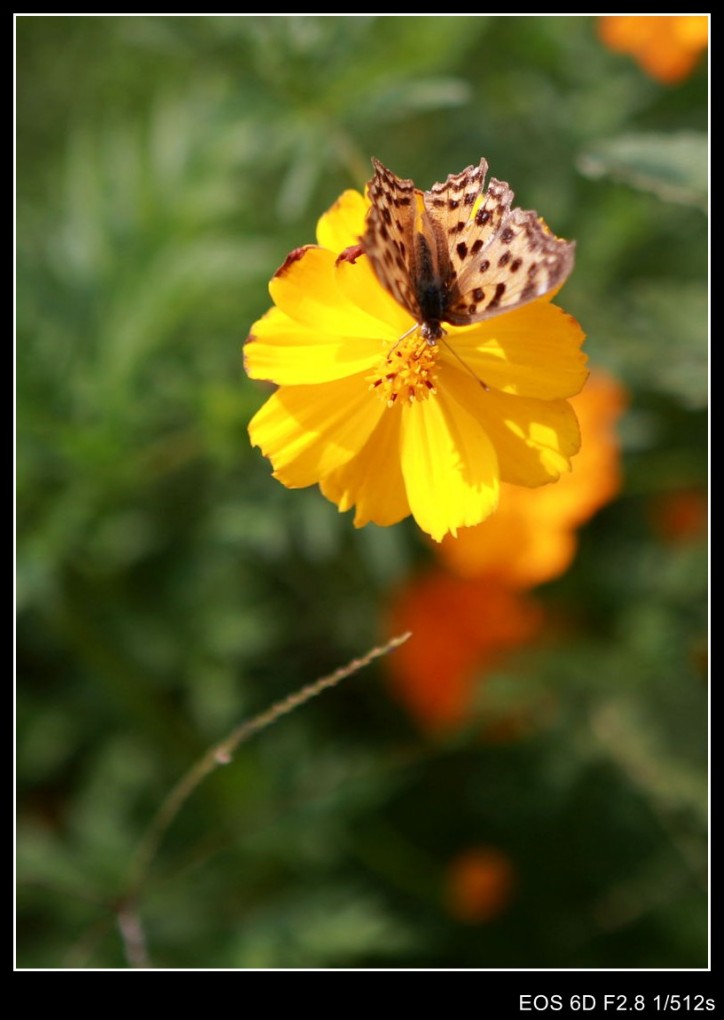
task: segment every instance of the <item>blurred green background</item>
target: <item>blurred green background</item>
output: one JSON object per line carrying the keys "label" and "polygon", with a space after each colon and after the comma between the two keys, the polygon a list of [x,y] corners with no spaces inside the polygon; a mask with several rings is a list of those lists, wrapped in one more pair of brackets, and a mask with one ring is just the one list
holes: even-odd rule
{"label": "blurred green background", "polygon": [[[259,735],[195,792],[164,839],[139,907],[153,965],[164,967],[703,967],[707,961],[706,548],[701,535],[669,541],[652,525],[659,499],[707,485],[707,382],[706,61],[681,84],[663,86],[601,44],[592,17],[40,17],[17,18],[18,966],[23,967],[127,967],[114,919],[132,852],[167,791],[197,756],[244,718],[385,639],[388,593],[432,555],[413,523],[358,530],[314,489],[290,492],[270,478],[270,466],[249,444],[245,425],[270,390],[244,378],[239,350],[252,322],[269,307],[266,282],[291,248],[314,239],[315,221],[345,187],[363,187],[374,155],[424,188],[485,156],[494,175],[511,182],[522,207],[538,209],[557,234],[578,239],[577,267],[559,302],[584,324],[591,363],[617,375],[630,390],[630,407],[622,426],[625,491],[581,533],[581,552],[568,574],[538,594],[568,625],[567,636],[488,678],[491,703],[513,683],[517,701],[553,700],[544,722],[519,740],[485,744],[476,724],[436,741],[419,732],[374,666]],[[456,920],[444,896],[451,861],[469,846],[493,846],[509,860],[515,880],[506,907],[479,924]]]}

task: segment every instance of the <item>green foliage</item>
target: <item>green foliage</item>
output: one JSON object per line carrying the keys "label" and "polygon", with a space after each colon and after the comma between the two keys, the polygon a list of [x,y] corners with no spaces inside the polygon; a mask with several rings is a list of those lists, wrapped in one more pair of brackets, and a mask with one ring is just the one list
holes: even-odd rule
{"label": "green foliage", "polygon": [[706,208],[708,196],[707,183],[707,160],[708,144],[705,134],[688,132],[670,135],[632,134],[603,142],[584,155],[580,161],[581,169],[592,177],[608,176],[648,191],[667,201]]}
{"label": "green foliage", "polygon": [[[269,465],[249,445],[245,425],[269,392],[244,377],[239,350],[251,324],[269,305],[265,283],[290,249],[313,239],[316,219],[345,187],[363,187],[372,154],[425,187],[485,155],[495,175],[512,183],[522,207],[540,209],[556,233],[578,240],[578,264],[560,301],[586,328],[591,363],[614,371],[630,389],[630,409],[622,427],[626,478],[623,496],[583,530],[579,558],[566,576],[541,592],[567,635],[501,666],[481,689],[479,719],[446,741],[424,738],[391,698],[381,670],[360,674],[254,739],[192,795],[165,838],[139,906],[152,961],[166,967],[700,967],[706,964],[706,555],[701,541],[666,543],[650,522],[661,496],[706,485],[706,80],[703,68],[679,87],[662,87],[601,45],[591,17],[23,17],[17,19],[18,87],[17,305],[18,709],[18,962],[21,967],[127,966],[110,910],[127,887],[129,858],[166,793],[197,756],[244,718],[385,639],[390,591],[431,553],[410,524],[359,531],[315,490],[289,492],[269,477]],[[449,861],[478,843],[501,848],[516,869],[515,897],[502,915],[478,926],[454,921],[442,895]],[[529,735],[507,744],[482,744],[479,723],[512,702],[539,721]]]}

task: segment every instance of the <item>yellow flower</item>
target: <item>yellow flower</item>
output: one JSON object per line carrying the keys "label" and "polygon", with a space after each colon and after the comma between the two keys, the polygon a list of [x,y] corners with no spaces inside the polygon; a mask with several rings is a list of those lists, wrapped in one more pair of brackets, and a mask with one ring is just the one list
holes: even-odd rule
{"label": "yellow flower", "polygon": [[494,578],[514,588],[532,587],[561,575],[573,560],[577,546],[576,529],[616,495],[620,487],[620,452],[614,427],[626,404],[625,391],[617,381],[599,371],[591,375],[583,391],[571,400],[581,426],[582,446],[573,470],[555,485],[528,492],[506,485],[502,487],[499,510],[494,517],[476,527],[462,530],[456,539],[446,538],[437,549],[446,566],[461,576]]}
{"label": "yellow flower", "polygon": [[664,83],[674,83],[684,79],[692,72],[708,42],[708,17],[675,15],[649,16],[645,15],[633,16],[603,16],[599,22],[599,33],[603,42],[613,50],[633,55],[646,72],[654,78]]}
{"label": "yellow flower", "polygon": [[[579,391],[586,377],[581,328],[571,317],[550,302],[551,293],[513,311],[467,327],[446,326],[447,344],[428,345],[417,335],[399,339],[415,325],[410,315],[380,284],[365,254],[338,259],[342,250],[357,243],[364,230],[368,200],[348,190],[318,222],[316,244],[293,250],[269,284],[274,307],[254,325],[245,348],[245,367],[250,378],[276,382],[279,386],[248,426],[251,440],[272,461],[274,477],[292,489],[317,484],[342,512],[356,505],[355,524],[392,525],[412,513],[420,527],[435,539],[486,519],[497,507],[500,480],[532,488],[553,481],[569,469],[580,442],[576,417],[566,399]],[[466,372],[450,348],[470,366]],[[485,390],[471,373],[486,383]]]}

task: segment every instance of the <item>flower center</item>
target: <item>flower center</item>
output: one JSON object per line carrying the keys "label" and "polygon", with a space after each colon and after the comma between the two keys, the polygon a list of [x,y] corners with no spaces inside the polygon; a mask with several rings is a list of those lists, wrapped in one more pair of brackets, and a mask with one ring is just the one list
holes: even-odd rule
{"label": "flower center", "polygon": [[412,402],[425,399],[436,393],[435,378],[439,348],[422,340],[417,329],[409,337],[405,337],[390,348],[377,367],[374,373],[367,377],[370,383],[369,389],[385,401],[388,407],[392,407],[399,398]]}

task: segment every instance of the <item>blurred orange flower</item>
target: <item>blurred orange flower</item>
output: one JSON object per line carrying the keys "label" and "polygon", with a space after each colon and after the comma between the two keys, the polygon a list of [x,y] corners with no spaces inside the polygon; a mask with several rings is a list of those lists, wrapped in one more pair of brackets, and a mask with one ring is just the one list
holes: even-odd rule
{"label": "blurred orange flower", "polygon": [[706,493],[699,489],[682,489],[682,490],[660,495],[652,505],[650,514],[653,527],[656,533],[663,541],[673,544],[692,542],[704,537],[707,532],[708,514]]}
{"label": "blurred orange flower", "polygon": [[510,485],[502,485],[498,513],[480,525],[460,530],[457,539],[447,538],[436,548],[445,565],[459,575],[470,577],[486,574],[516,588],[531,587],[561,575],[572,562],[577,546],[576,529],[616,495],[620,487],[619,446],[615,433],[615,425],[625,406],[625,392],[618,382],[598,371],[591,375],[581,394],[571,400],[580,423],[582,447],[572,472],[553,485],[531,490],[522,490]]}
{"label": "blurred orange flower", "polygon": [[708,42],[708,16],[659,15],[602,16],[599,21],[599,34],[603,42],[613,50],[633,55],[646,72],[658,81],[669,84],[683,80],[692,72]]}
{"label": "blurred orange flower", "polygon": [[431,730],[442,730],[461,724],[468,714],[478,671],[492,668],[503,654],[533,639],[541,630],[543,619],[541,610],[533,601],[494,580],[458,578],[438,570],[410,581],[397,595],[391,611],[393,633],[413,630],[413,636],[388,661],[390,680],[394,693],[422,727]]}
{"label": "blurred orange flower", "polygon": [[498,514],[479,525],[461,530],[457,539],[447,538],[434,548],[446,567],[412,580],[392,598],[390,633],[412,630],[413,636],[387,663],[393,692],[422,727],[431,731],[453,728],[468,718],[479,679],[513,649],[533,640],[542,631],[543,610],[520,591],[556,577],[567,569],[578,546],[575,530],[616,494],[620,486],[619,447],[613,428],[626,403],[623,388],[609,376],[599,373],[592,375],[582,393],[572,400],[581,427],[582,445],[573,473],[546,487],[523,492],[511,484],[503,486]]}
{"label": "blurred orange flower", "polygon": [[448,912],[459,921],[471,924],[488,922],[502,913],[510,903],[515,883],[515,870],[509,858],[498,849],[491,847],[480,847],[467,850],[459,854],[450,862],[447,873],[445,895]]}

